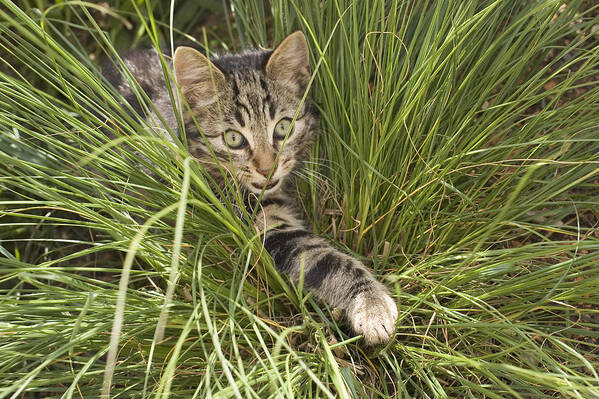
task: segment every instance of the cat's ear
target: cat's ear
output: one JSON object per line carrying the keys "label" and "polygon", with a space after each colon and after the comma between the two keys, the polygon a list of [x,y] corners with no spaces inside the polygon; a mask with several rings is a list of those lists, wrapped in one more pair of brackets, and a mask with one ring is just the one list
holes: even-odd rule
{"label": "cat's ear", "polygon": [[219,89],[225,84],[225,78],[222,72],[206,57],[198,51],[190,47],[181,46],[176,49],[173,59],[173,64],[176,78],[183,94],[190,105],[195,106],[203,106],[211,104],[217,100]]}
{"label": "cat's ear", "polygon": [[304,34],[300,31],[296,31],[285,38],[270,56],[265,68],[266,74],[272,79],[281,80],[296,84],[299,91],[303,93],[309,82],[310,78],[309,53],[307,43]]}

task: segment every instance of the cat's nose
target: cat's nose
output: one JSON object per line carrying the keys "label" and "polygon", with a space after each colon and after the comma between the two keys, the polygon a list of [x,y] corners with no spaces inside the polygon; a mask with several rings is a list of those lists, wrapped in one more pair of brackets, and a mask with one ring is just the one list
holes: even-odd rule
{"label": "cat's nose", "polygon": [[268,177],[269,174],[273,168],[273,166],[274,166],[273,175],[275,173],[278,166],[279,165],[272,165],[270,167],[264,168],[258,168],[256,169],[258,173],[265,177]]}
{"label": "cat's nose", "polygon": [[273,170],[273,176],[278,166],[278,162],[276,162],[276,154],[267,151],[263,151],[258,153],[253,160],[253,165],[256,171],[262,176],[267,177],[271,170]]}

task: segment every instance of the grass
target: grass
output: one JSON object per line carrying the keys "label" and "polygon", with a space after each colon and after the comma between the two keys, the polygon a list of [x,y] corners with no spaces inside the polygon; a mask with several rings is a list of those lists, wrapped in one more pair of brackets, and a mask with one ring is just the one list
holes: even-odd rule
{"label": "grass", "polygon": [[[120,106],[116,94],[101,81],[89,54],[114,53],[117,40],[129,30],[96,26],[97,11],[80,3],[55,7],[46,14],[3,0],[0,12],[0,398],[94,398],[102,391],[111,397],[212,397],[585,398],[599,397],[599,283],[598,184],[599,175],[599,8],[591,2],[522,1],[273,1],[267,4],[232,0],[232,19],[197,39],[212,49],[223,40],[231,48],[247,44],[272,45],[297,28],[307,33],[314,70],[312,94],[321,112],[322,132],[297,186],[301,204],[314,229],[370,265],[397,297],[401,315],[396,340],[385,347],[365,348],[330,311],[281,280],[255,234],[236,217],[233,201],[221,202],[211,190],[200,167],[189,159],[183,144],[159,139]],[[115,2],[109,24],[126,17],[135,33],[124,41],[168,44],[171,33],[190,30],[189,21],[169,23],[169,6],[150,11],[152,2]]]}

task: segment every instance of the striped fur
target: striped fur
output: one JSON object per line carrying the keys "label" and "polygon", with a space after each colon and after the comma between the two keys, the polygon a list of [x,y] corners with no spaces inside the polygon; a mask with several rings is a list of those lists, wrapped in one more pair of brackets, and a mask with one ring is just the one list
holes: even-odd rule
{"label": "striped fur", "polygon": [[306,229],[302,221],[298,216],[293,199],[283,193],[278,193],[268,197],[260,202],[261,212],[256,219],[256,225],[264,234],[264,246],[271,255],[278,270],[289,277],[294,283],[298,283],[303,272],[304,288],[313,292],[315,296],[332,307],[341,309],[355,332],[363,334],[367,343],[371,344],[387,342],[394,332],[394,324],[397,317],[397,308],[384,285],[377,281],[369,270],[358,260],[334,248],[324,239],[313,234]]}
{"label": "striped fur", "polygon": [[[261,208],[254,223],[263,234],[264,246],[271,255],[279,271],[297,283],[303,273],[304,287],[330,306],[341,309],[355,332],[363,335],[368,344],[386,342],[392,337],[397,316],[397,308],[388,291],[361,262],[331,246],[326,240],[313,234],[306,229],[295,206],[291,191],[291,173],[307,156],[318,125],[315,109],[309,99],[302,101],[310,76],[307,45],[303,34],[296,32],[284,40],[276,50],[250,51],[236,55],[229,54],[209,59],[191,48],[181,47],[174,54],[172,67],[184,98],[178,100],[182,110],[189,151],[219,183],[224,181],[216,162],[247,192],[249,212],[257,205]],[[143,88],[151,88],[150,98],[163,115],[169,129],[177,130],[172,105],[164,106],[168,95],[162,72],[155,55],[149,51],[126,57],[125,62]],[[109,77],[124,96],[135,105],[129,84],[109,70]],[[244,136],[245,145],[238,149],[226,143],[225,131]],[[274,134],[281,120],[295,120],[285,140]],[[149,122],[156,121],[155,115],[146,115]],[[260,205],[255,203],[255,197],[263,195]],[[138,66],[139,59],[145,62],[145,69]]]}

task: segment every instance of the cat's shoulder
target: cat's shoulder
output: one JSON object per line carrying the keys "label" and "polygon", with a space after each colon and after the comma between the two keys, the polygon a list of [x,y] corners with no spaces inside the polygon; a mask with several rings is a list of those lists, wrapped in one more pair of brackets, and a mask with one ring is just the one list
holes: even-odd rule
{"label": "cat's shoulder", "polygon": [[[159,85],[164,76],[158,52],[155,48],[147,48],[128,51],[124,53],[120,53],[118,57],[106,58],[101,64],[102,75],[116,88],[121,92],[126,91],[129,87],[126,74],[123,70],[123,66],[127,69],[132,76],[139,82],[145,82],[148,86]],[[170,66],[170,55],[163,52],[166,61]]]}

